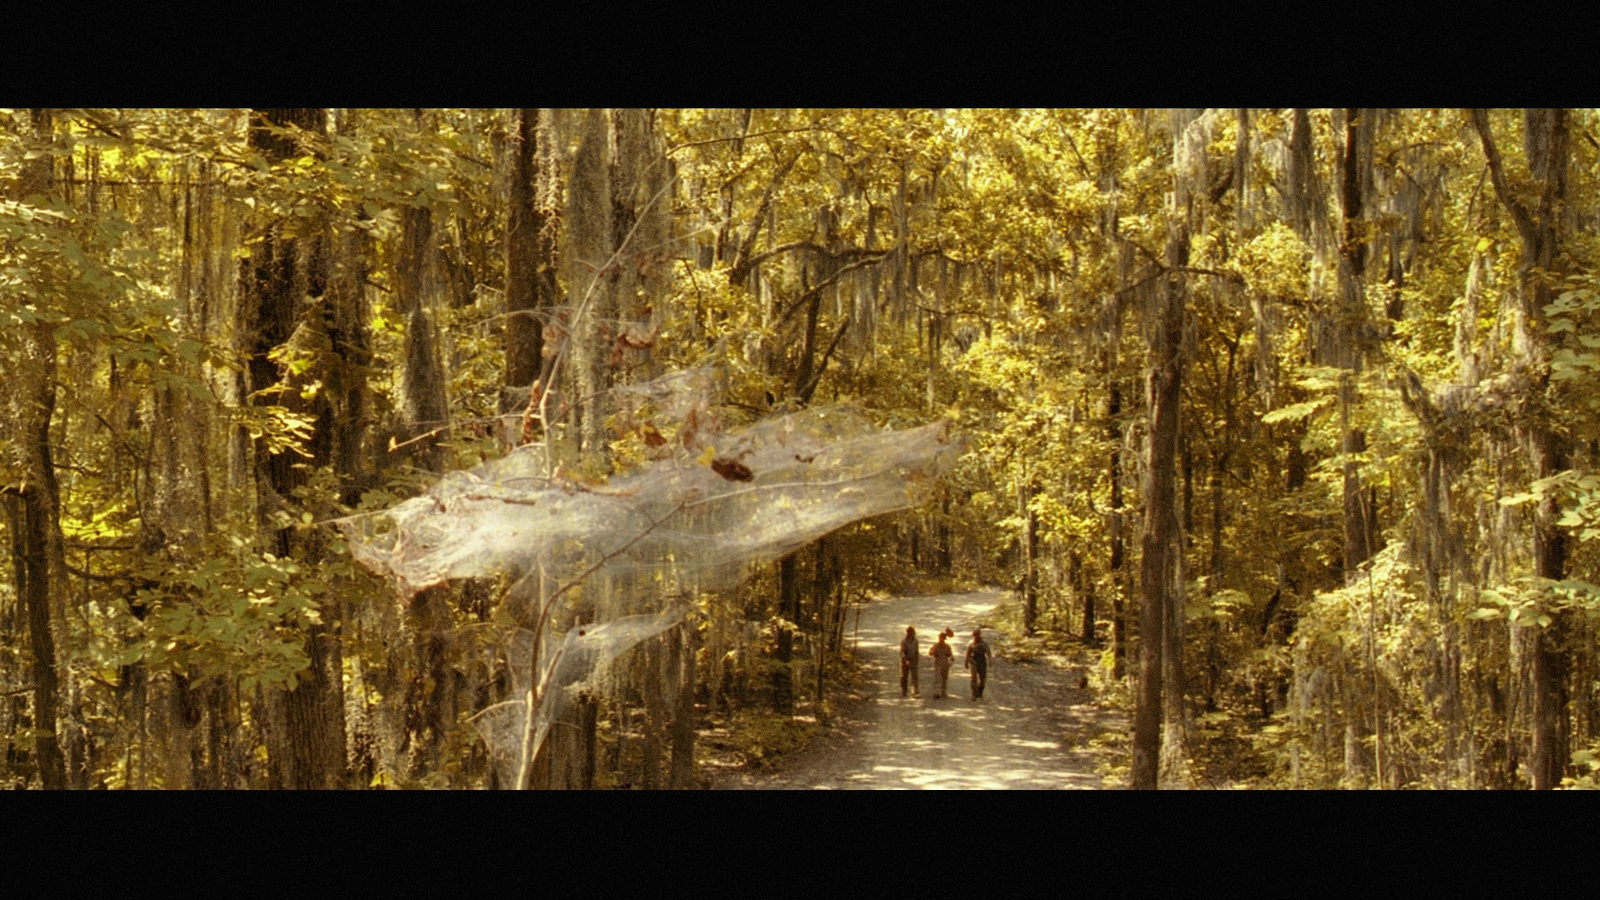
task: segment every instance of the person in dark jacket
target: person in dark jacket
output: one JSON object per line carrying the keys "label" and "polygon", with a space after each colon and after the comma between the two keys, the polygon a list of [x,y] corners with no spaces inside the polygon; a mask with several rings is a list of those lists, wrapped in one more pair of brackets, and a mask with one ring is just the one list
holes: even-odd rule
{"label": "person in dark jacket", "polygon": [[982,639],[981,629],[973,631],[973,639],[966,652],[965,661],[966,666],[971,672],[971,694],[974,701],[981,699],[986,685],[987,671],[990,654],[990,649],[987,643]]}
{"label": "person in dark jacket", "polygon": [[900,646],[901,654],[900,684],[903,698],[908,694],[908,680],[911,696],[920,697],[919,680],[919,644],[914,627],[908,626]]}

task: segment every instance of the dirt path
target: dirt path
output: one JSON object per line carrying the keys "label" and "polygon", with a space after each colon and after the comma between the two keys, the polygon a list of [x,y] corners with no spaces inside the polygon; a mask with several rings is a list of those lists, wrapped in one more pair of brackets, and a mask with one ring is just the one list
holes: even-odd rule
{"label": "dirt path", "polygon": [[[983,700],[972,702],[962,660],[974,622],[1006,597],[996,590],[896,599],[871,603],[861,609],[858,650],[863,667],[871,674],[876,696],[845,706],[832,733],[768,771],[724,775],[715,787],[727,789],[1046,789],[1102,787],[1095,757],[1087,747],[1088,739],[1099,732],[1125,727],[1120,717],[1094,706],[1089,691],[1077,688],[1078,672],[1043,661],[1014,662],[1007,658],[1005,644],[994,632],[984,631],[995,652]],[[957,632],[949,698],[934,700],[933,661],[924,656],[921,671],[922,699],[900,698],[898,679],[898,645],[907,624],[916,627],[924,655],[938,631],[948,626]]]}

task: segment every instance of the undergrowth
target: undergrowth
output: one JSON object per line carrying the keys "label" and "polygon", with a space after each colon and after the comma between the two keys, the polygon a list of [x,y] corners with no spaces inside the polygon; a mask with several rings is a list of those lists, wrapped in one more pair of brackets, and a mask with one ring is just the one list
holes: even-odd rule
{"label": "undergrowth", "polygon": [[819,707],[810,688],[815,683],[797,684],[800,691],[793,716],[778,713],[765,704],[754,704],[734,709],[731,713],[708,721],[710,727],[701,729],[699,739],[704,770],[743,768],[754,770],[771,768],[784,758],[804,749],[828,730],[841,703],[861,699],[869,695],[868,674],[853,660],[851,651],[846,647],[840,656],[828,658],[823,701]]}

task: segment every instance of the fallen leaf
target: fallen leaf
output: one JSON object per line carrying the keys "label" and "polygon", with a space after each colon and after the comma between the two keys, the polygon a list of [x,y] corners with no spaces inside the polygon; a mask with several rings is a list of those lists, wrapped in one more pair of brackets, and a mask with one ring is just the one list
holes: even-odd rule
{"label": "fallen leaf", "polygon": [[727,480],[745,482],[753,479],[754,474],[750,468],[737,460],[726,457],[719,457],[712,460],[710,465],[713,471]]}

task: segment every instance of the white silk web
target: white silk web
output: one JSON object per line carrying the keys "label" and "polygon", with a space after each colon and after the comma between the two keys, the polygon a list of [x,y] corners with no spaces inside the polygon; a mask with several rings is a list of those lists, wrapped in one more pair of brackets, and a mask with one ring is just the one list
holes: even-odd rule
{"label": "white silk web", "polygon": [[916,505],[959,453],[946,422],[897,431],[878,428],[853,408],[836,406],[771,417],[744,429],[724,433],[712,406],[715,372],[694,369],[619,390],[619,430],[639,435],[655,458],[646,465],[603,481],[548,472],[544,446],[529,445],[471,469],[448,473],[430,491],[387,510],[342,521],[354,558],[375,574],[393,577],[402,598],[454,579],[508,574],[514,581],[505,599],[517,625],[509,628],[505,641],[513,698],[491,707],[474,720],[505,783],[526,786],[530,763],[553,723],[581,693],[595,691],[607,665],[630,648],[683,622],[699,591],[732,587],[756,565],[770,563],[853,521]]}

